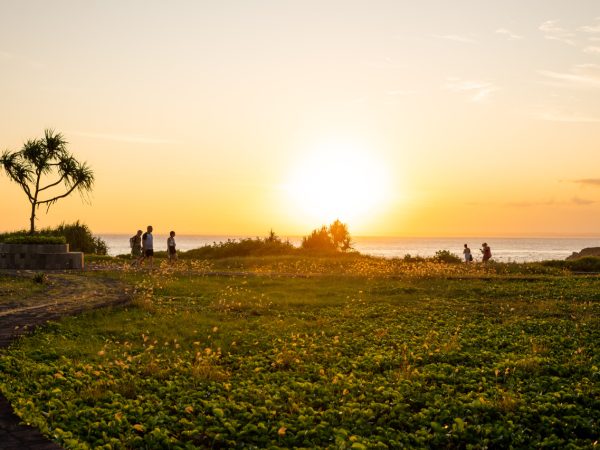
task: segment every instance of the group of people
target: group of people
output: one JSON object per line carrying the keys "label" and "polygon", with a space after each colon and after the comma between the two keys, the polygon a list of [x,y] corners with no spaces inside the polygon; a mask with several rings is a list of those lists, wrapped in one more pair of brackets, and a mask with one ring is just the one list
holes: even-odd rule
{"label": "group of people", "polygon": [[[151,270],[153,267],[153,258],[154,254],[153,237],[153,227],[149,225],[146,232],[142,232],[142,230],[138,230],[136,234],[130,238],[131,255],[133,260],[132,265],[136,267],[141,266],[148,258]],[[167,254],[170,262],[174,262],[177,258],[175,238],[176,234],[175,231],[170,231],[169,237],[167,240]]]}
{"label": "group of people", "polygon": [[[482,262],[485,263],[492,257],[491,248],[487,243],[483,243],[480,250],[482,254]],[[466,264],[473,261],[473,256],[470,249],[465,242],[463,253]]]}

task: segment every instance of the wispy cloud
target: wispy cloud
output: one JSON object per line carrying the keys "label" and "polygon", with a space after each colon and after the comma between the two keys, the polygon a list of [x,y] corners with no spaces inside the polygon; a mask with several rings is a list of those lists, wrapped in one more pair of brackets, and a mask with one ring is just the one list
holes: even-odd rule
{"label": "wispy cloud", "polygon": [[445,88],[451,92],[467,94],[469,99],[474,102],[483,102],[487,100],[493,92],[497,91],[499,88],[490,82],[482,81],[464,80],[457,78],[449,78]]}
{"label": "wispy cloud", "polygon": [[536,119],[554,122],[571,123],[600,123],[600,117],[581,114],[579,113],[571,113],[562,111],[552,110],[545,110],[543,111],[539,111],[534,115]]}
{"label": "wispy cloud", "polygon": [[386,91],[386,95],[391,96],[407,96],[415,94],[416,92],[415,90],[399,89],[395,90],[390,90]]}
{"label": "wispy cloud", "polygon": [[597,201],[593,200],[586,199],[575,196],[567,200],[555,200],[555,199],[536,201],[517,201],[507,202],[503,204],[504,206],[518,208],[524,208],[542,206],[587,206],[592,204],[599,203]]}
{"label": "wispy cloud", "polygon": [[449,34],[445,35],[433,35],[433,37],[440,39],[452,41],[462,43],[467,43],[472,44],[478,42],[473,38],[468,36],[452,34]]}
{"label": "wispy cloud", "polygon": [[120,142],[155,145],[164,144],[176,144],[177,141],[166,139],[157,138],[139,135],[129,134],[125,135],[121,134],[93,133],[87,132],[71,131],[64,134],[68,135],[69,134],[82,137]]}
{"label": "wispy cloud", "polygon": [[555,205],[557,202],[554,200],[547,200],[545,201],[516,201],[508,202],[504,203],[504,206],[521,208],[539,206],[546,206]]}
{"label": "wispy cloud", "polygon": [[596,17],[595,20],[595,24],[591,25],[586,25],[579,28],[579,30],[585,33],[592,34],[600,34],[600,17]]}
{"label": "wispy cloud", "polygon": [[600,65],[594,64],[583,64],[574,66],[569,72],[559,72],[542,70],[538,72],[545,77],[552,80],[554,84],[566,87],[580,87],[588,88],[593,87],[595,88],[600,87]]}
{"label": "wispy cloud", "polygon": [[575,205],[581,206],[585,206],[593,204],[598,203],[597,201],[586,199],[581,198],[577,197],[574,197],[571,199],[571,203]]}
{"label": "wispy cloud", "polygon": [[518,40],[523,39],[523,36],[517,34],[505,28],[500,28],[495,31],[495,33],[500,34],[505,36],[510,40]]}
{"label": "wispy cloud", "polygon": [[574,47],[588,54],[600,55],[600,48],[595,43],[600,41],[600,17],[596,17],[591,24],[583,25],[569,30],[560,25],[558,20],[547,20],[539,26],[539,30],[543,33],[546,39],[558,41]]}
{"label": "wispy cloud", "polygon": [[546,39],[559,41],[569,45],[575,45],[575,34],[561,27],[558,20],[547,20],[539,26],[539,30],[543,33]]}
{"label": "wispy cloud", "polygon": [[600,55],[600,46],[586,46],[588,47],[584,47],[583,51],[586,53],[596,55]]}
{"label": "wispy cloud", "polygon": [[587,186],[600,187],[600,178],[586,178],[582,179],[572,180],[573,183],[579,184],[583,186]]}

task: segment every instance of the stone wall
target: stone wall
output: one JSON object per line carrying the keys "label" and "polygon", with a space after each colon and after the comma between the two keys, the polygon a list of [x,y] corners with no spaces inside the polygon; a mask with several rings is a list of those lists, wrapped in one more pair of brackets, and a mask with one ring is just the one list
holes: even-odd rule
{"label": "stone wall", "polygon": [[69,248],[68,244],[8,244],[0,243],[0,269],[27,269],[50,270],[73,269],[83,269],[84,265],[83,253],[79,252],[69,252]]}

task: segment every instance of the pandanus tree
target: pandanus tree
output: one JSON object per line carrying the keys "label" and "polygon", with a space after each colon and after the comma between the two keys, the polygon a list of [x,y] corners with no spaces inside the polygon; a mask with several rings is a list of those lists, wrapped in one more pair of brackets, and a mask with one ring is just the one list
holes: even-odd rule
{"label": "pandanus tree", "polygon": [[18,184],[26,195],[31,205],[30,228],[30,234],[35,233],[36,210],[44,204],[47,212],[53,204],[77,190],[83,196],[91,191],[94,183],[94,175],[90,167],[85,163],[78,162],[67,149],[67,144],[62,135],[51,130],[45,130],[44,138],[27,141],[21,150],[16,152],[4,151],[0,158],[0,164],[4,169],[10,179]]}

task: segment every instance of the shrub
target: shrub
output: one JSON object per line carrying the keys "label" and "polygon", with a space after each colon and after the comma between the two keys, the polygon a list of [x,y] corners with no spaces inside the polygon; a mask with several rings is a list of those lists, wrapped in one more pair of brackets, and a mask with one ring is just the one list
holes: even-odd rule
{"label": "shrub", "polygon": [[460,257],[454,254],[447,250],[438,250],[432,258],[434,261],[452,264],[461,263],[462,261]]}
{"label": "shrub", "polygon": [[422,262],[426,261],[426,259],[420,256],[413,256],[409,254],[405,254],[403,258],[401,259],[405,262],[409,263]]}
{"label": "shrub", "polygon": [[[72,224],[62,224],[55,228],[48,228],[41,230],[37,233],[31,235],[25,230],[14,232],[0,234],[0,242],[11,243],[28,243],[33,244],[68,243],[71,251],[79,251],[90,254],[107,255],[107,245],[101,238],[93,236],[88,226],[77,221]],[[53,238],[57,240],[56,242],[51,242],[46,239]]]}
{"label": "shrub", "polygon": [[43,232],[49,232],[49,234],[60,235],[65,237],[70,246],[70,250],[75,251],[82,251],[80,252],[102,255],[106,255],[108,250],[106,243],[101,238],[93,236],[91,231],[88,226],[77,221],[72,224],[61,224],[53,230],[51,229],[43,230]]}
{"label": "shrub", "polygon": [[301,247],[306,250],[324,252],[336,252],[336,247],[326,227],[322,226],[320,230],[313,230],[311,234],[303,238],[302,242]]}
{"label": "shrub", "polygon": [[233,257],[254,256],[272,256],[293,254],[297,249],[288,241],[282,241],[272,230],[268,237],[263,239],[259,238],[235,239],[230,239],[224,242],[215,243],[180,253],[180,258],[197,259],[216,259]]}
{"label": "shrub", "polygon": [[31,244],[29,245],[38,244],[66,244],[67,242],[64,236],[33,235],[32,235],[16,235],[14,236],[10,236],[4,239],[4,242],[8,244]]}
{"label": "shrub", "polygon": [[340,251],[345,252],[352,249],[351,237],[349,233],[347,225],[336,219],[329,227],[323,226],[319,229],[313,230],[311,234],[303,238],[301,246],[305,250],[329,253]]}
{"label": "shrub", "polygon": [[569,262],[569,269],[576,272],[600,272],[600,257],[594,257],[588,256],[590,257],[585,257],[575,260]]}

